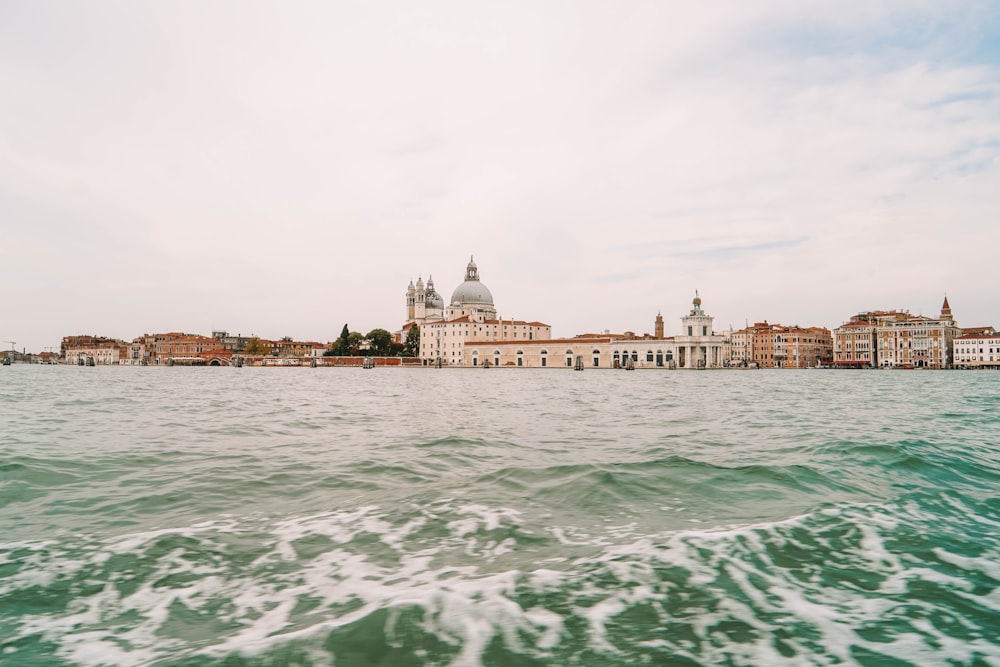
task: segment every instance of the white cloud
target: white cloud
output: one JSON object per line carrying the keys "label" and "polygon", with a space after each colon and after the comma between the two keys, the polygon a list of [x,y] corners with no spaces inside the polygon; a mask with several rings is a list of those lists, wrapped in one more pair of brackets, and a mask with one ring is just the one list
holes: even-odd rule
{"label": "white cloud", "polygon": [[1000,72],[982,37],[998,24],[997,10],[974,2],[772,3],[578,3],[298,4],[292,7],[238,3],[81,6],[55,15],[32,3],[4,5],[0,26],[0,84],[9,92],[0,108],[1,280],[15,286],[0,331],[36,350],[83,330],[124,337],[158,329],[227,329],[310,338],[334,338],[345,320],[357,329],[399,326],[406,281],[431,272],[447,298],[472,252],[504,315],[548,320],[560,335],[592,329],[648,329],[657,309],[672,323],[697,287],[720,324],[755,319],[833,326],[864,307],[903,307],[930,312],[947,290],[961,323],[1000,325],[1000,313],[989,287],[999,232],[995,219],[1000,148]]}

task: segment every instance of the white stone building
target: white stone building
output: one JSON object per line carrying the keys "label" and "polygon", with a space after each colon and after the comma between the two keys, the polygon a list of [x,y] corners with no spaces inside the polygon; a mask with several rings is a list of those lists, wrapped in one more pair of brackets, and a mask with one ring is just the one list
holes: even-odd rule
{"label": "white stone building", "polygon": [[966,333],[954,339],[954,358],[953,363],[955,367],[971,369],[976,368],[987,368],[1000,369],[1000,335],[993,328],[989,327],[978,333]]}
{"label": "white stone building", "polygon": [[701,309],[701,299],[696,295],[691,313],[681,318],[682,336],[663,337],[662,317],[657,316],[654,328],[658,335],[637,336],[629,334],[587,334],[572,338],[550,339],[515,338],[467,341],[463,347],[464,355],[462,363],[468,366],[483,366],[485,362],[494,367],[549,368],[573,368],[579,360],[585,368],[624,368],[630,365],[635,368],[718,368],[726,364],[725,349],[727,338],[713,333],[713,319]]}
{"label": "white stone building", "polygon": [[435,364],[439,358],[444,365],[479,365],[479,357],[466,359],[465,348],[468,342],[529,342],[551,339],[551,326],[541,322],[499,318],[490,290],[481,281],[476,263],[470,258],[463,282],[455,289],[447,306],[435,289],[431,277],[425,286],[420,278],[415,285],[411,282],[406,293],[406,321],[404,332],[412,326],[419,326],[420,342],[418,356],[425,365]]}

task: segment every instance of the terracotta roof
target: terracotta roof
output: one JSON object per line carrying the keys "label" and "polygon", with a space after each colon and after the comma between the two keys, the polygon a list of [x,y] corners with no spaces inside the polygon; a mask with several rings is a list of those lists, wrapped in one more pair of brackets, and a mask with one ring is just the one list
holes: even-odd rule
{"label": "terracotta roof", "polygon": [[572,345],[599,343],[610,343],[612,339],[609,337],[591,338],[586,339],[574,338],[531,340],[476,341],[465,342],[465,347],[476,346],[489,346],[496,347],[502,345],[515,345],[521,347],[526,347],[531,346],[535,347],[542,346],[540,347],[550,346],[554,344],[561,345],[565,344]]}
{"label": "terracotta roof", "polygon": [[976,333],[978,334],[969,334],[960,336],[954,339],[956,340],[979,340],[996,339],[1000,339],[1000,334]]}

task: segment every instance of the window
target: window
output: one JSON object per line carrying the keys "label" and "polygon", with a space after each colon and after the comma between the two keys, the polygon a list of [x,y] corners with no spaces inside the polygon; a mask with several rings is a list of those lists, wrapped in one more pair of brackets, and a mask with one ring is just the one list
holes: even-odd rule
{"label": "window", "polygon": [[647,362],[651,362],[654,360],[654,356],[652,350],[648,350],[646,354],[646,360]]}

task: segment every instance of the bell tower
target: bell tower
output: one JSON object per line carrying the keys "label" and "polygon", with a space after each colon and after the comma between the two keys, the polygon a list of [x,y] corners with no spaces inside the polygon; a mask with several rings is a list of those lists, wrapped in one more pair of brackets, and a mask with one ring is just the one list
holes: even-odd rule
{"label": "bell tower", "polygon": [[661,313],[658,311],[654,324],[654,337],[657,339],[664,339],[664,321]]}
{"label": "bell tower", "polygon": [[940,318],[941,320],[954,321],[951,309],[948,300],[946,295],[942,306]]}
{"label": "bell tower", "polygon": [[406,322],[412,322],[414,319],[415,293],[415,287],[413,281],[411,279],[406,292]]}

